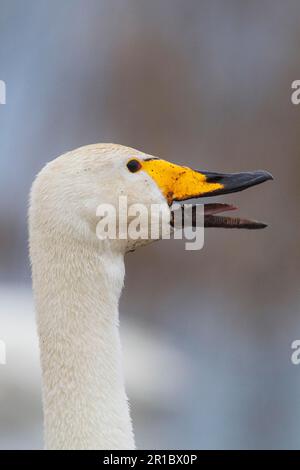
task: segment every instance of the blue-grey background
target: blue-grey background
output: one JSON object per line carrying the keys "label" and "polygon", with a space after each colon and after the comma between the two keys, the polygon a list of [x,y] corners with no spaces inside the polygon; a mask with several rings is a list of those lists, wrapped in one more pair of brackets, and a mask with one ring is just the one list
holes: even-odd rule
{"label": "blue-grey background", "polygon": [[46,162],[66,151],[88,143],[113,142],[131,146],[173,161],[208,170],[227,171],[266,169],[273,173],[276,181],[222,199],[239,205],[243,215],[268,221],[270,228],[257,232],[207,229],[204,249],[199,252],[185,252],[183,243],[172,241],[159,242],[127,256],[126,284],[121,303],[121,330],[125,352],[126,374],[138,447],[143,448],[300,448],[300,367],[291,364],[291,341],[300,338],[299,234],[300,156],[300,108],[291,104],[291,82],[300,78],[300,2],[295,0],[97,0],[0,0],[0,78],[7,84],[7,105],[0,105],[0,337],[7,343],[7,366],[0,365],[0,448],[42,448],[42,418],[38,358],[30,283],[30,267],[28,262],[26,216],[29,190],[33,178]]}

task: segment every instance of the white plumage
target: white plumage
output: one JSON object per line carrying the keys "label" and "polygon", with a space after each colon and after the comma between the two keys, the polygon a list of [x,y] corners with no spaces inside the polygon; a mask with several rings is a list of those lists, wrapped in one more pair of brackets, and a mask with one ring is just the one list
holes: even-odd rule
{"label": "white plumage", "polygon": [[163,196],[151,178],[146,176],[138,178],[129,172],[126,166],[129,156],[145,157],[142,153],[125,147],[108,144],[102,144],[85,147],[61,156],[47,165],[39,174],[32,187],[29,220],[32,269],[43,377],[43,395],[46,447],[50,449],[133,449],[135,445],[124,384],[121,348],[118,329],[118,304],[124,280],[124,254],[129,248],[126,240],[99,241],[95,235],[97,206],[101,203],[117,204],[117,196],[124,191],[130,201],[142,200],[146,204],[165,202]]}
{"label": "white plumage", "polygon": [[[134,149],[112,144],[98,144],[80,148],[61,156],[46,165],[34,182],[31,193],[29,217],[30,251],[42,369],[45,440],[47,449],[133,449],[135,445],[127,398],[125,390],[121,347],[118,328],[119,320],[118,304],[124,281],[124,255],[142,244],[149,243],[150,239],[117,238],[100,240],[96,235],[98,204],[110,204],[117,208],[120,196],[126,196],[128,204],[142,203],[148,210],[154,204],[164,207],[165,222],[169,225],[171,215],[169,206],[172,201],[241,190],[272,178],[268,172],[257,172],[233,174],[221,174],[195,171],[154,158]],[[262,228],[266,225],[236,218],[214,217],[214,213],[233,208],[227,205],[208,205],[207,223],[212,226],[255,228]]]}

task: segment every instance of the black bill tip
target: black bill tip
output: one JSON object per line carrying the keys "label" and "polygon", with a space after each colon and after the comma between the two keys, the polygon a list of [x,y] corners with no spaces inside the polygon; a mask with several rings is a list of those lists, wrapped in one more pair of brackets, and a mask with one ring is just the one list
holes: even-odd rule
{"label": "black bill tip", "polygon": [[241,191],[253,186],[257,185],[269,180],[273,180],[272,174],[266,171],[260,170],[259,171],[236,173],[221,173],[201,171],[202,174],[206,176],[206,181],[210,183],[216,183],[221,184],[223,188],[218,189],[206,194],[205,193],[205,197],[231,193]]}

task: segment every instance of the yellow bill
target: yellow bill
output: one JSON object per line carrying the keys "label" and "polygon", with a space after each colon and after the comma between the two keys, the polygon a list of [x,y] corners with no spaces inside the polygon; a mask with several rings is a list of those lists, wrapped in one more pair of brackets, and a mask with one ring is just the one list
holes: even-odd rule
{"label": "yellow bill", "polygon": [[[133,158],[128,161],[127,168],[132,172],[145,171],[155,182],[170,205],[175,201],[183,201],[189,199],[220,195],[240,191],[252,186],[257,185],[273,178],[269,172],[263,171],[259,171],[236,173],[221,173],[195,170],[160,159],[152,157],[144,159],[145,160]],[[226,204],[205,204],[204,207],[205,212],[204,221],[206,227],[239,228],[256,229],[266,227],[266,224],[237,217],[233,218],[216,215],[217,213],[235,209],[233,206]]]}
{"label": "yellow bill", "polygon": [[156,183],[170,204],[174,201],[182,201],[188,199],[212,196],[239,191],[258,184],[273,178],[271,174],[265,171],[261,171],[238,173],[220,173],[195,170],[160,159],[153,158],[140,161],[141,169],[147,172]]}

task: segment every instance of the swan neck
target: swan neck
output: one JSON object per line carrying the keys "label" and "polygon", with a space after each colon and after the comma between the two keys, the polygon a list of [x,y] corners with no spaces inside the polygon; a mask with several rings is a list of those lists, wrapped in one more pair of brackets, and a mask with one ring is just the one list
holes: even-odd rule
{"label": "swan neck", "polygon": [[97,249],[92,246],[88,247],[77,242],[55,243],[37,237],[31,253],[33,272],[33,283],[37,313],[37,320],[41,354],[45,434],[46,448],[51,449],[134,449],[134,441],[124,382],[122,363],[122,354],[118,326],[119,320],[118,305],[124,277],[124,260],[122,254]]}

